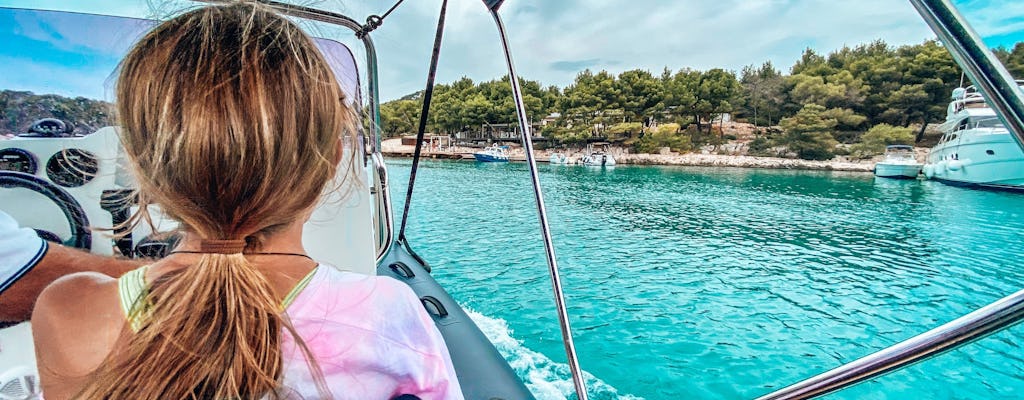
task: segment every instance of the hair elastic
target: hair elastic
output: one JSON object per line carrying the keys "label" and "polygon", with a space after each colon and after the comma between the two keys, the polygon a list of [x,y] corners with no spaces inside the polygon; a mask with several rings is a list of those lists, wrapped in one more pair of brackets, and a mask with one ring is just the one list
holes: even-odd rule
{"label": "hair elastic", "polygon": [[241,254],[245,248],[247,243],[244,239],[235,239],[219,240],[203,239],[199,241],[199,246],[198,253],[227,254]]}

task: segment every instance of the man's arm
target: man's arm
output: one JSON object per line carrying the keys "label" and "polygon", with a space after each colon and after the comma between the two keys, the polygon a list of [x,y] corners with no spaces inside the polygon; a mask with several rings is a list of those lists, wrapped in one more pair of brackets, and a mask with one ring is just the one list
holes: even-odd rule
{"label": "man's arm", "polygon": [[120,259],[108,256],[102,256],[50,242],[49,247],[42,259],[29,271],[6,290],[0,293],[0,322],[20,322],[29,319],[36,299],[45,287],[62,276],[78,272],[94,271],[116,278],[126,272],[145,264],[143,260]]}

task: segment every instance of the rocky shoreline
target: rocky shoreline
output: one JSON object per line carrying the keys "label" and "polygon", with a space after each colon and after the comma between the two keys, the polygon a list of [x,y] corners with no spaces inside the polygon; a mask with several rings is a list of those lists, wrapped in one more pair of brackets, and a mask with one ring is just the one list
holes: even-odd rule
{"label": "rocky shoreline", "polygon": [[718,167],[759,168],[768,169],[824,170],[858,172],[872,172],[874,167],[874,161],[855,161],[839,160],[817,161],[768,157],[760,157],[741,155],[728,155],[688,153],[679,155],[643,154],[626,154],[616,157],[617,162],[623,164],[648,165],[668,165]]}
{"label": "rocky shoreline", "polygon": [[[749,168],[773,169],[810,170],[841,171],[871,173],[874,167],[875,160],[849,160],[839,157],[833,160],[823,161],[753,156],[691,153],[679,154],[632,154],[622,151],[612,151],[617,163],[627,165],[652,165]],[[474,148],[453,147],[448,149],[424,149],[421,157],[448,159],[473,159]],[[413,157],[414,146],[401,144],[394,140],[386,140],[382,145],[382,154],[391,157]],[[511,161],[525,161],[525,154],[521,148],[514,148],[510,150]],[[550,151],[539,150],[534,152],[537,162],[549,162]],[[569,161],[573,162],[581,156],[581,151],[567,153]]]}

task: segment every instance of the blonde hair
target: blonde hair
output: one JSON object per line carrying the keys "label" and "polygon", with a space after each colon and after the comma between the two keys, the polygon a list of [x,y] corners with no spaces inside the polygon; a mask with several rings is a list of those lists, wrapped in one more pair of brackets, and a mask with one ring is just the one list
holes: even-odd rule
{"label": "blonde hair", "polygon": [[[160,24],[137,43],[122,62],[116,88],[117,110],[121,125],[121,141],[137,180],[140,205],[157,204],[164,215],[180,222],[183,229],[205,240],[246,240],[248,250],[259,248],[265,236],[307,214],[332,180],[342,157],[339,141],[356,129],[355,118],[330,68],[310,38],[295,25],[264,6],[247,2],[196,9]],[[282,371],[281,339],[288,330],[310,363],[316,364],[286,319],[267,279],[240,254],[203,254],[195,265],[158,277],[148,290],[143,324],[137,332],[125,335],[78,397],[150,399],[164,398],[239,399],[278,397]]]}

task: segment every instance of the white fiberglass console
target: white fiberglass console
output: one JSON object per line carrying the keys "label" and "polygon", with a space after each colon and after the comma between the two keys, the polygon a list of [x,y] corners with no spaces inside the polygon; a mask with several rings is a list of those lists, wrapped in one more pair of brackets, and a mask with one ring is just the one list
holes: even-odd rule
{"label": "white fiberglass console", "polygon": [[[130,211],[126,210],[121,214],[124,202],[118,198],[132,187],[132,179],[124,168],[116,128],[107,127],[85,136],[51,137],[18,137],[0,141],[0,169],[8,179],[0,180],[0,210],[14,217],[22,226],[34,228],[44,237],[70,245],[77,239],[73,224],[86,224],[77,233],[91,238],[84,247],[96,254],[134,257],[143,252],[137,246],[147,238],[154,237],[153,230],[163,233],[172,231],[177,227],[173,222],[161,219],[156,207],[153,229],[142,223],[120,242],[114,239],[111,228],[125,219]],[[347,270],[372,274],[375,268],[375,251],[371,204],[366,175],[347,177],[346,185],[355,185],[352,189],[329,193],[304,227],[304,243],[314,258]],[[23,179],[34,181],[34,185],[12,185],[9,178],[19,174]],[[48,197],[39,190],[40,185],[52,192],[65,192],[68,196]],[[57,199],[67,203],[62,208]]]}

